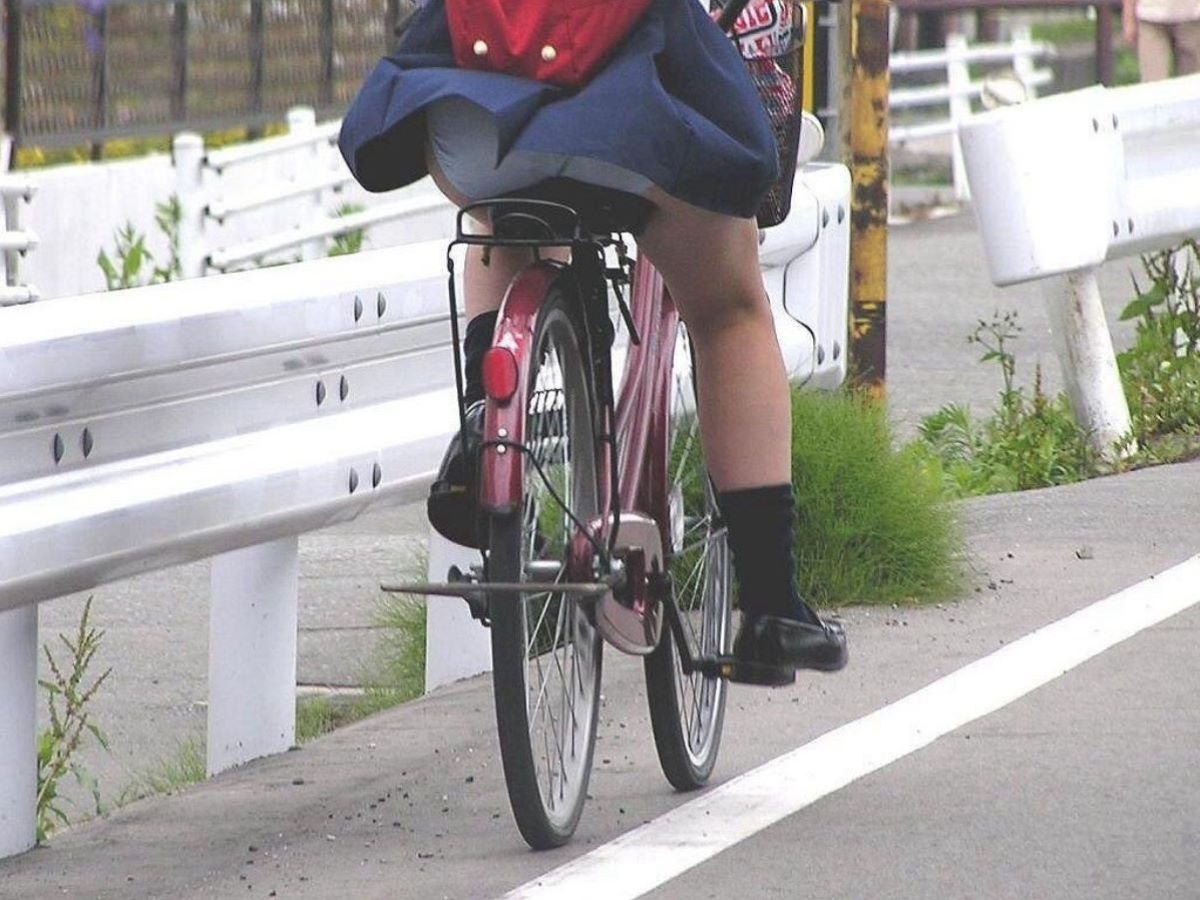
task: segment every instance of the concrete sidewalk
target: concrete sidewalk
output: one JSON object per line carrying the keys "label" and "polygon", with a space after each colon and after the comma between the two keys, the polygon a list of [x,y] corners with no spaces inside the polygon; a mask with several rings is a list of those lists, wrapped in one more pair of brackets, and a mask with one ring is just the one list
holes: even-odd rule
{"label": "concrete sidewalk", "polygon": [[[58,836],[50,846],[0,864],[0,897],[142,898],[261,897],[314,898],[493,898],[683,802],[659,774],[649,732],[640,668],[636,661],[609,653],[592,796],[574,844],[541,855],[526,851],[509,817],[495,742],[489,678],[476,678],[332,734],[296,752],[250,764],[174,797],[149,799]],[[1060,488],[972,500],[962,506],[976,572],[976,589],[960,602],[929,608],[853,608],[842,611],[853,646],[852,666],[837,677],[806,676],[794,688],[775,691],[735,688],[731,696],[717,784],[909,693],[996,648],[1190,556],[1198,549],[1193,526],[1200,517],[1200,465],[1193,462]],[[870,822],[888,809],[887,769],[872,778],[870,805],[847,816],[824,820],[833,797],[656,892],[655,896],[797,896],[798,853],[820,844],[820,896],[929,896],[913,884],[932,890],[945,864],[934,836],[922,841],[920,857],[906,834],[872,830]],[[1141,836],[1185,829],[1199,796],[1177,797],[1170,821],[1153,805],[1132,810],[1148,820],[1122,820],[1120,831],[1129,857],[1153,851],[1168,864],[1155,883],[1179,886],[1200,877],[1195,855],[1142,847]],[[1036,850],[1021,843],[1023,807],[1009,802],[1017,821],[985,821],[985,832],[1005,834],[1006,855],[954,860],[956,884],[975,884],[970,864],[988,866],[974,897],[1013,897],[1008,860]],[[1115,753],[1091,760],[1087,783],[1122,783],[1131,768],[1160,795],[1171,792],[1178,754],[1169,765]],[[934,772],[922,777],[921,818],[954,836],[966,786]],[[1134,709],[1139,733],[1196,732],[1195,708],[1157,702],[1154,685],[1142,685]],[[945,772],[991,771],[1023,745],[1003,742],[950,743],[937,744],[954,755]],[[1077,844],[1113,829],[1106,806],[1092,803],[1092,820],[1073,815],[1069,797],[1056,808],[1065,820],[1046,823],[1037,833],[1071,830]],[[1060,736],[1058,724],[1071,709],[1075,728],[1082,727],[1069,693],[1032,723],[1006,724],[1005,733]],[[924,882],[901,881],[878,893],[860,894],[862,872],[876,867],[874,878],[891,878],[900,859],[904,873],[921,872]],[[1155,646],[1140,652],[1159,661],[1160,678],[1196,677],[1172,674],[1189,645],[1174,639],[1168,657]],[[1025,797],[1001,779],[993,799],[971,795],[971,808]],[[1091,700],[1088,706],[1112,736],[1117,709]],[[1138,882],[1113,882],[1102,896],[1140,896]],[[843,842],[819,840],[835,827]],[[1086,890],[1054,896],[1097,897]]]}
{"label": "concrete sidewalk", "polygon": [[[990,318],[995,310],[1017,309],[1026,331],[1015,346],[1019,378],[1028,382],[1039,362],[1050,390],[1060,382],[1039,290],[1035,286],[998,290],[988,283],[980,245],[969,214],[892,229],[890,247],[889,400],[902,437],[912,436],[918,418],[949,402],[965,403],[981,413],[993,405],[1001,384],[996,368],[978,364],[979,351],[965,340],[979,318]],[[105,807],[110,807],[147,773],[176,758],[185,741],[203,741],[206,687],[208,563],[199,563],[135,579],[95,591],[94,620],[106,633],[94,674],[111,665],[114,674],[94,702],[94,719],[111,737],[112,753],[90,747],[82,759],[99,780]],[[425,538],[419,506],[370,516],[301,540],[301,620],[299,678],[301,685],[355,686],[375,645],[374,612],[381,596],[376,586],[411,565]],[[54,644],[56,634],[74,629],[83,597],[43,604],[41,611],[42,640]],[[1112,321],[1130,297],[1128,266],[1109,266],[1100,279]],[[83,791],[69,792],[81,805],[72,818],[84,818]]]}

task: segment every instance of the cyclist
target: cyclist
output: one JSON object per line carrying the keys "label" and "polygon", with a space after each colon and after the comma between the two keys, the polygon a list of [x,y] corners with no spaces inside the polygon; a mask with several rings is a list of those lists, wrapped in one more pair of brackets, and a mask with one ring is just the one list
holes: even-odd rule
{"label": "cyclist", "polygon": [[[637,244],[659,270],[685,322],[695,355],[698,404],[704,453],[728,535],[744,618],[733,651],[752,670],[783,673],[800,667],[833,672],[847,663],[846,639],[839,623],[823,621],[798,595],[792,535],[796,510],[790,479],[791,410],[787,378],[758,261],[755,210],[777,175],[776,138],[736,48],[696,0],[654,0],[601,70],[578,90],[567,90],[535,80],[456,66],[445,4],[470,0],[426,0],[407,21],[396,49],[372,70],[344,119],[339,146],[356,178],[368,190],[385,192],[429,174],[455,205],[510,193],[555,176],[647,197],[655,206]],[[464,276],[468,324],[463,342],[469,429],[481,429],[483,389],[480,363],[491,341],[499,303],[510,280],[531,260],[524,248],[469,248]],[[459,543],[474,543],[474,497],[464,475],[464,448],[454,439],[429,500],[430,519],[440,533]]]}

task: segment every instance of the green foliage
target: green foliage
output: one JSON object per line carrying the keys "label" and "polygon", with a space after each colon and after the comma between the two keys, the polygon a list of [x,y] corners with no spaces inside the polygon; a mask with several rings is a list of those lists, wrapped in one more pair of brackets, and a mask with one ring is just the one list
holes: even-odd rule
{"label": "green foliage", "polygon": [[374,624],[380,633],[372,675],[364,681],[369,693],[393,697],[398,703],[423,695],[426,657],[426,610],[424,601],[410,596],[387,594],[380,602],[376,611]]}
{"label": "green foliage", "polygon": [[[1031,24],[1031,35],[1034,40],[1058,45],[1067,44],[1086,44],[1094,47],[1096,43],[1097,24],[1095,19],[1088,17],[1082,9],[1078,15],[1058,15]],[[1133,84],[1141,80],[1136,55],[1133,49],[1124,45],[1121,35],[1121,16],[1113,16],[1113,48],[1114,54],[1113,73],[1115,85]]]}
{"label": "green foliage", "polygon": [[1003,385],[998,405],[987,419],[976,423],[964,407],[950,405],[922,419],[917,451],[940,463],[950,495],[967,496],[1028,489],[1079,481],[1096,473],[1099,461],[1089,443],[1087,433],[1077,424],[1065,394],[1048,397],[1042,388],[1041,369],[1037,367],[1031,395],[1016,384],[1016,359],[1010,345],[1020,337],[1021,328],[1013,311],[986,321],[981,320],[967,341],[982,348],[981,362],[995,362],[1001,371]]}
{"label": "green foliage", "polygon": [[[328,256],[338,256],[358,253],[364,248],[365,240],[365,234],[363,229],[355,229],[331,238],[331,244],[328,250]],[[364,211],[365,207],[361,205],[348,203],[340,205],[334,212],[335,217],[343,217]]]}
{"label": "green foliage", "polygon": [[348,698],[325,696],[302,698],[297,704],[296,743],[302,744],[345,725],[420,696],[424,693],[426,614],[424,602],[416,598],[389,594],[382,599],[376,609],[373,625],[380,636],[373,656],[367,663],[361,679],[364,689],[363,694]]}
{"label": "green foliage", "polygon": [[174,793],[190,785],[203,781],[206,776],[205,742],[198,738],[191,738],[181,742],[173,755],[158,760],[154,767],[140,776],[122,792],[117,805],[123,805],[148,796]]}
{"label": "green foliage", "polygon": [[844,393],[832,394],[793,392],[793,481],[797,504],[796,552],[802,594],[817,604],[933,601],[953,595],[963,580],[963,550],[954,511],[942,494],[940,469],[925,455],[910,447],[897,450],[882,406],[866,398]]}
{"label": "green foliage", "polygon": [[50,724],[37,738],[37,841],[44,842],[58,826],[70,823],[58,791],[63,778],[69,774],[93,797],[97,814],[101,811],[97,780],[73,757],[90,734],[106,751],[109,745],[106,736],[92,720],[87,706],[112,672],[109,668],[89,684],[89,670],[105,633],[90,624],[92,597],[84,605],[78,628],[73,638],[60,634],[59,639],[68,652],[64,662],[56,658],[48,645],[42,645],[50,673],[49,680],[39,680],[39,684],[46,690]]}
{"label": "green foliage", "polygon": [[1134,343],[1117,357],[1133,423],[1133,439],[1152,456],[1170,437],[1200,438],[1200,245],[1191,240],[1176,251],[1150,254],[1143,258],[1144,288],[1134,279],[1135,299],[1122,311],[1121,320],[1136,320]]}
{"label": "green foliage", "polygon": [[1085,43],[1095,44],[1096,22],[1081,11],[1077,16],[1062,16],[1031,23],[1030,28],[1032,38],[1036,41],[1043,41],[1056,44]]}
{"label": "green foliage", "polygon": [[145,244],[145,235],[138,233],[130,222],[115,234],[114,261],[103,248],[99,253],[96,261],[104,274],[108,291],[126,289],[151,284],[158,284],[177,280],[181,275],[179,252],[179,228],[181,217],[181,208],[177,197],[172,196],[169,200],[156,206],[155,220],[157,228],[167,239],[168,257],[164,264],[158,265]]}

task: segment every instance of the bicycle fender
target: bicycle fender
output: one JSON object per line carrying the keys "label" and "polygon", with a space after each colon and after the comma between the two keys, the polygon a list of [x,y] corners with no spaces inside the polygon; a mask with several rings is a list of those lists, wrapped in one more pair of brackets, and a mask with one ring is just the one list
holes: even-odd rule
{"label": "bicycle fender", "polygon": [[480,456],[480,506],[484,512],[492,514],[511,514],[520,510],[522,501],[523,467],[522,454],[518,448],[525,440],[525,403],[531,387],[528,383],[533,363],[533,344],[539,311],[551,287],[562,274],[562,268],[546,262],[539,262],[528,267],[515,276],[508,289],[500,310],[492,346],[506,349],[514,356],[518,367],[518,389],[508,400],[502,401],[489,397],[485,408],[483,440]]}

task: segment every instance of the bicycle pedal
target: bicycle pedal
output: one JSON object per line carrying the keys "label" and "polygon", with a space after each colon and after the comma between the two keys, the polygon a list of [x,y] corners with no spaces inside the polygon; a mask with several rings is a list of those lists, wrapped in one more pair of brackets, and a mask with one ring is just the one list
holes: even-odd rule
{"label": "bicycle pedal", "polygon": [[731,655],[703,658],[697,661],[697,670],[707,677],[718,677],[734,683],[771,687],[787,686],[795,683],[796,673],[795,668],[739,659]]}

